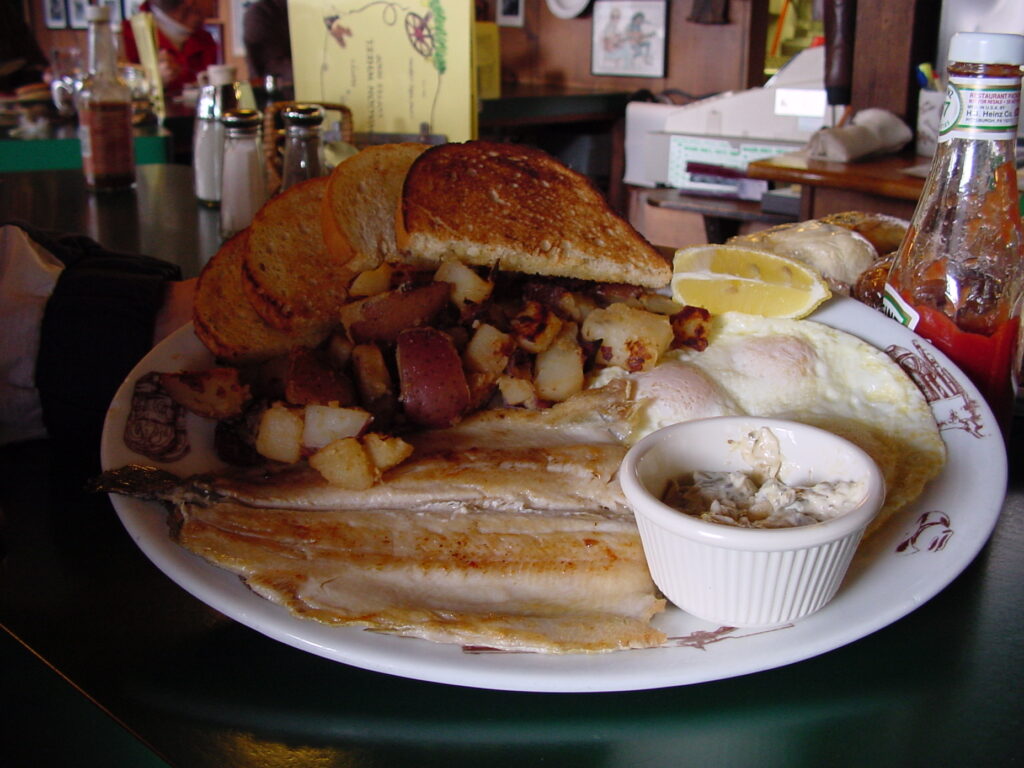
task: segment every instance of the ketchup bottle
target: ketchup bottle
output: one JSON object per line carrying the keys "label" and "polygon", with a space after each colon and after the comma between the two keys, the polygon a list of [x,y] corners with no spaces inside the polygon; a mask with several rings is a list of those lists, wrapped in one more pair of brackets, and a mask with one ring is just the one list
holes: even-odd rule
{"label": "ketchup bottle", "polygon": [[117,68],[116,51],[108,6],[89,5],[85,8],[89,27],[88,33],[89,51],[88,75],[85,79],[77,100],[79,116],[79,137],[81,142],[83,166],[87,187],[91,190],[102,191],[129,188],[135,184],[135,167],[132,118],[132,100],[130,88],[120,76]]}
{"label": "ketchup bottle", "polygon": [[950,42],[946,99],[940,119],[938,145],[929,174],[907,232],[890,271],[884,291],[883,308],[891,316],[924,337],[952,359],[978,387],[993,410],[1005,435],[1009,430],[1019,370],[1018,344],[1024,234],[1020,216],[1015,154],[1024,52],[1024,35],[957,32]]}

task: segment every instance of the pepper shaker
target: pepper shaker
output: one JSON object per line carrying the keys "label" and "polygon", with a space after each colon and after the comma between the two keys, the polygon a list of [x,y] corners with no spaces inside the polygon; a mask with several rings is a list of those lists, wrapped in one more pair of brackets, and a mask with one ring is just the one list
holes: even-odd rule
{"label": "pepper shaker", "polygon": [[283,113],[283,118],[286,128],[286,135],[282,174],[281,192],[300,182],[324,174],[324,162],[322,142],[320,130],[323,119],[323,111],[317,105],[297,104],[286,109]]}

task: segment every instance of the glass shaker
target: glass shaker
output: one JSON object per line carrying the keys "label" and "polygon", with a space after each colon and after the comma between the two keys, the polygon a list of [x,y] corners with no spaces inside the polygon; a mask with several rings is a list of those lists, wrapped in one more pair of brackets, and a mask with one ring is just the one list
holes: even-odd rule
{"label": "glass shaker", "polygon": [[196,197],[200,204],[214,208],[220,204],[222,183],[222,167],[224,139],[223,115],[228,111],[236,109],[240,106],[235,80],[236,72],[235,67],[227,65],[212,65],[207,68],[209,84],[202,86],[197,106],[193,145],[193,159]]}
{"label": "glass shaker", "polygon": [[265,163],[261,135],[262,116],[259,111],[252,109],[239,109],[227,112],[222,118],[225,134],[222,174],[222,188],[220,213],[221,235],[225,240],[249,226],[255,214],[267,199],[267,189]]}
{"label": "glass shaker", "polygon": [[323,112],[320,107],[313,105],[297,104],[286,109],[283,113],[283,118],[286,128],[286,135],[282,174],[281,192],[304,180],[323,175],[325,170],[321,133],[321,125],[323,121]]}

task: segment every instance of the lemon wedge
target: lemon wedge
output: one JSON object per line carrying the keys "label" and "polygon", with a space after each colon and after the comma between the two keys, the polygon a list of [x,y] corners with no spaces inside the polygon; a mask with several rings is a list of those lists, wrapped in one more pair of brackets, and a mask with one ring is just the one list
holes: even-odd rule
{"label": "lemon wedge", "polygon": [[672,294],[674,300],[686,305],[703,307],[715,314],[732,311],[769,317],[797,319],[807,316],[832,295],[830,289],[820,274],[802,262],[772,253],[731,245],[706,245],[682,249],[676,252],[673,263]]}

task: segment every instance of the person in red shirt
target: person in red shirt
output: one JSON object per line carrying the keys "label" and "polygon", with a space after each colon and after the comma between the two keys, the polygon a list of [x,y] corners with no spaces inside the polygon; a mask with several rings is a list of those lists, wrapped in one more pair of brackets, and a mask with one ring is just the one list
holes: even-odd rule
{"label": "person in red shirt", "polygon": [[[205,20],[215,15],[216,0],[148,0],[139,9],[153,13],[157,36],[158,61],[165,94],[171,96],[180,93],[184,86],[195,83],[199,74],[218,60],[218,48],[215,40],[203,27]],[[125,58],[132,62],[139,62],[138,49],[129,20],[125,20],[122,26],[124,43],[123,50]]]}

